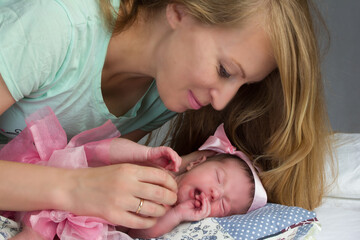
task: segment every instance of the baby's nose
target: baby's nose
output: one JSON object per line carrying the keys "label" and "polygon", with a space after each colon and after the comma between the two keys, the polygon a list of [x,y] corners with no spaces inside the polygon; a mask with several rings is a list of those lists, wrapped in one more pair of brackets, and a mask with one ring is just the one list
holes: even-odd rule
{"label": "baby's nose", "polygon": [[218,188],[212,188],[211,191],[211,199],[212,201],[216,201],[222,197],[223,193],[222,189]]}

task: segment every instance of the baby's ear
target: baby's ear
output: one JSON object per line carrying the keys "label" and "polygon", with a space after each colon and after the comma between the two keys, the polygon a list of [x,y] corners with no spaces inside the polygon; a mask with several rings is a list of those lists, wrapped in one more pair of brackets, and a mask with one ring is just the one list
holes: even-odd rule
{"label": "baby's ear", "polygon": [[190,162],[186,167],[186,170],[189,171],[193,168],[206,161],[207,160],[207,156],[203,155],[202,154],[199,158],[194,161]]}
{"label": "baby's ear", "polygon": [[217,154],[216,152],[209,150],[204,150],[200,151],[195,151],[183,156],[181,156],[182,158],[182,162],[180,167],[179,172],[176,173],[176,175],[180,175],[186,172],[187,171],[187,167],[190,167],[190,169],[193,167],[191,163],[192,162],[197,161],[203,157],[207,158],[213,156]]}

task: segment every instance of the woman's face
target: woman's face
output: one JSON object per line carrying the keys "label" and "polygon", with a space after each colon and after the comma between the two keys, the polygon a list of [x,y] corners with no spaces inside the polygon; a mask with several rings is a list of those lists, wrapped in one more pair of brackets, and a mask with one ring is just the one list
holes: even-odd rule
{"label": "woman's face", "polygon": [[222,110],[235,95],[242,85],[260,81],[277,67],[272,52],[270,43],[264,30],[253,20],[241,27],[230,28],[215,26],[206,26],[195,21],[190,15],[178,13],[172,8],[168,12],[168,21],[172,31],[163,42],[157,57],[158,65],[155,78],[160,96],[167,108],[176,112],[183,112],[188,109],[198,109],[209,104],[216,110]]}

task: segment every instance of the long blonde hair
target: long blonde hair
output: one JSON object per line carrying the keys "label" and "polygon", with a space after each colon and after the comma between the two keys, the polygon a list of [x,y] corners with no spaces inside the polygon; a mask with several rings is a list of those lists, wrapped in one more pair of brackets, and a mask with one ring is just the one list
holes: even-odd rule
{"label": "long blonde hair", "polygon": [[[112,28],[119,32],[129,26],[135,21],[139,9],[157,10],[162,8],[170,2],[180,3],[186,6],[190,14],[200,21],[207,24],[221,24],[228,25],[236,23],[241,23],[260,12],[265,15],[264,28],[268,34],[278,67],[265,79],[259,83],[242,86],[227,107],[221,111],[217,111],[208,106],[196,111],[188,111],[179,115],[172,124],[171,131],[172,137],[170,145],[181,154],[186,154],[197,149],[214,131],[221,122],[225,122],[225,129],[233,144],[253,158],[256,165],[263,169],[260,176],[269,196],[269,201],[282,204],[299,206],[308,209],[313,209],[320,205],[324,192],[325,166],[325,154],[331,150],[331,129],[327,116],[324,99],[323,86],[320,69],[319,50],[312,18],[316,10],[310,1],[302,0],[174,0],[147,1],[126,0],[122,2],[121,17],[114,21],[109,21]],[[101,0],[104,7],[107,0]]]}

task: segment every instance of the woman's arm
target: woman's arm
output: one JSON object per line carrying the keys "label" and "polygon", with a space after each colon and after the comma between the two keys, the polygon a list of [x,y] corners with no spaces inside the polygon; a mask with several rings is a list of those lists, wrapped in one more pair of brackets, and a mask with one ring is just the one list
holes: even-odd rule
{"label": "woman's arm", "polygon": [[[54,209],[68,211],[78,215],[94,216],[102,218],[116,225],[120,225],[131,228],[148,228],[156,224],[156,218],[162,216],[165,212],[164,205],[173,205],[176,201],[176,183],[172,177],[164,171],[156,168],[139,166],[131,164],[120,164],[103,167],[80,169],[64,169],[28,164],[4,161],[0,161],[0,210],[24,211]],[[142,210],[143,217],[134,213],[137,209],[140,198],[145,200]]]}
{"label": "woman's arm", "polygon": [[[0,210],[23,211],[54,209],[68,211],[78,215],[96,216],[104,219],[116,225],[120,225],[131,228],[148,228],[154,225],[157,217],[162,216],[165,212],[164,205],[173,205],[176,201],[177,184],[171,175],[160,169],[129,164],[117,164],[104,167],[81,169],[62,169],[0,160]],[[15,102],[4,82],[3,78],[0,78],[0,114],[4,112]],[[140,197],[145,200],[142,210],[143,216],[133,214],[137,209]]]}
{"label": "woman's arm", "polygon": [[[0,160],[0,210],[5,210],[26,211],[51,208],[55,209],[62,205],[61,203],[65,196],[57,194],[56,186],[59,184],[55,179],[60,179],[63,171],[59,169],[34,165],[18,163]],[[0,76],[0,115],[15,103],[15,101],[8,89],[1,75]]]}
{"label": "woman's arm", "polygon": [[15,101],[11,94],[10,93],[0,73],[0,115],[2,115],[2,113],[6,111],[9,107],[15,103]]}
{"label": "woman's arm", "polygon": [[[6,161],[0,160],[0,210],[27,211],[45,209],[58,209],[59,207],[64,205],[64,201],[69,197],[65,194],[67,189],[60,189],[67,186],[66,179],[66,170],[36,165]],[[60,178],[63,180],[59,182]]]}

